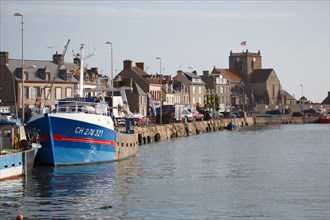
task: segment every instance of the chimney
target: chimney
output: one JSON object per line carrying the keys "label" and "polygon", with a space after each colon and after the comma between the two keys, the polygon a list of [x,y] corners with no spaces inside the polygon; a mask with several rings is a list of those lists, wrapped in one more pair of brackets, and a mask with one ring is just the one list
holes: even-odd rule
{"label": "chimney", "polygon": [[80,59],[78,58],[74,58],[73,61],[73,63],[79,66],[80,66]]}
{"label": "chimney", "polygon": [[209,77],[209,75],[210,75],[208,70],[204,70],[203,73],[204,78],[205,77]]}
{"label": "chimney", "polygon": [[96,67],[92,67],[91,70],[92,73],[98,75],[98,68]]}
{"label": "chimney", "polygon": [[138,62],[137,64],[136,62],[136,67],[140,68],[140,69],[144,70],[144,63],[142,62]]}
{"label": "chimney", "polygon": [[9,57],[9,53],[6,51],[2,52],[0,52],[0,66],[2,66],[8,64]]}
{"label": "chimney", "polygon": [[123,68],[124,66],[124,70],[131,70],[132,68],[132,61],[130,60],[124,60],[123,64],[124,64]]}
{"label": "chimney", "polygon": [[56,52],[57,53],[53,55],[53,62],[54,62],[59,65],[63,65],[64,63],[64,59],[62,59],[62,54],[58,54],[57,50]]}

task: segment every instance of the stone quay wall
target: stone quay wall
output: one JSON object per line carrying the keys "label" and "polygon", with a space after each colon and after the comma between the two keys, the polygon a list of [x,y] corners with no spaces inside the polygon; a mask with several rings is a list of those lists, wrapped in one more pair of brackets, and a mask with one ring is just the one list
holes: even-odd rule
{"label": "stone quay wall", "polygon": [[246,126],[250,126],[254,125],[254,121],[252,117],[248,117],[246,118],[224,119],[204,121],[196,121],[185,123],[176,123],[160,125],[154,125],[142,126],[134,127],[134,132],[138,134],[138,142],[140,145],[169,139],[174,138],[187,137],[185,136],[196,135],[211,132],[220,131],[226,129],[228,124],[231,122],[235,122],[239,127]]}
{"label": "stone quay wall", "polygon": [[317,123],[320,117],[296,117],[282,116],[278,117],[274,116],[275,117],[250,117],[242,118],[224,119],[204,121],[196,121],[185,123],[174,123],[170,124],[156,125],[152,124],[147,126],[138,126],[134,127],[134,133],[137,134],[138,143],[139,145],[152,143],[169,139],[176,138],[184,137],[192,135],[197,135],[210,132],[220,131],[226,129],[230,122],[235,122],[239,127],[259,125],[276,124],[294,124],[313,123]]}
{"label": "stone quay wall", "polygon": [[256,125],[275,124],[295,124],[312,123],[316,123],[319,121],[319,117],[317,116],[309,116],[299,117],[281,116],[274,116],[272,117],[255,117],[254,120],[254,124]]}

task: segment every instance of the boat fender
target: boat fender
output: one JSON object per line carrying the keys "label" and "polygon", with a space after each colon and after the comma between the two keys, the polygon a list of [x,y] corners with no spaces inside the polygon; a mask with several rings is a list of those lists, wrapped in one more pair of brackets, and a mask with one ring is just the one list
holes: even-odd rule
{"label": "boat fender", "polygon": [[188,126],[185,127],[186,135],[189,136],[189,130]]}
{"label": "boat fender", "polygon": [[138,143],[141,144],[142,144],[143,138],[141,134],[138,134]]}
{"label": "boat fender", "polygon": [[22,150],[27,150],[31,148],[31,146],[29,144],[28,140],[24,139],[23,139],[21,140],[20,140],[19,144],[19,148]]}
{"label": "boat fender", "polygon": [[154,141],[157,142],[161,141],[160,140],[160,134],[158,132],[154,137]]}

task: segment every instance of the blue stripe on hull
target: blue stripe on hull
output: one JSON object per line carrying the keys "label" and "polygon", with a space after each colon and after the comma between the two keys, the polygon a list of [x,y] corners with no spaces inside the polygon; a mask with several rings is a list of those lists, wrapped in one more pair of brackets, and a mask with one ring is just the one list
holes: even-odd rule
{"label": "blue stripe on hull", "polygon": [[73,120],[63,118],[51,117],[46,113],[43,117],[28,124],[28,129],[36,128],[39,132],[42,147],[38,152],[38,156],[37,158],[41,163],[51,165],[66,165],[103,162],[115,160],[114,159],[116,148],[115,144],[116,142],[116,131],[94,124]]}

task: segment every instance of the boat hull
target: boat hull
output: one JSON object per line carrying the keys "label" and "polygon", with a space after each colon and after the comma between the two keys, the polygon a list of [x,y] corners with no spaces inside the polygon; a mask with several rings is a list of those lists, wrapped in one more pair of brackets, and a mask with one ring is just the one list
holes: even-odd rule
{"label": "boat hull", "polygon": [[49,165],[73,165],[104,162],[116,160],[115,156],[117,144],[116,143],[116,132],[113,128],[112,119],[106,116],[80,113],[78,114],[62,113],[50,114],[46,113],[46,114],[36,116],[30,120],[27,126],[28,130],[36,129],[40,136],[41,145],[44,146],[39,151],[36,159],[39,163]]}
{"label": "boat hull", "polygon": [[34,147],[28,150],[16,152],[12,152],[5,154],[0,155],[0,181],[7,179],[10,179],[22,176],[32,172],[35,157],[38,150],[38,147]]}
{"label": "boat hull", "polygon": [[320,121],[320,123],[326,124],[330,124],[330,118],[321,118]]}

